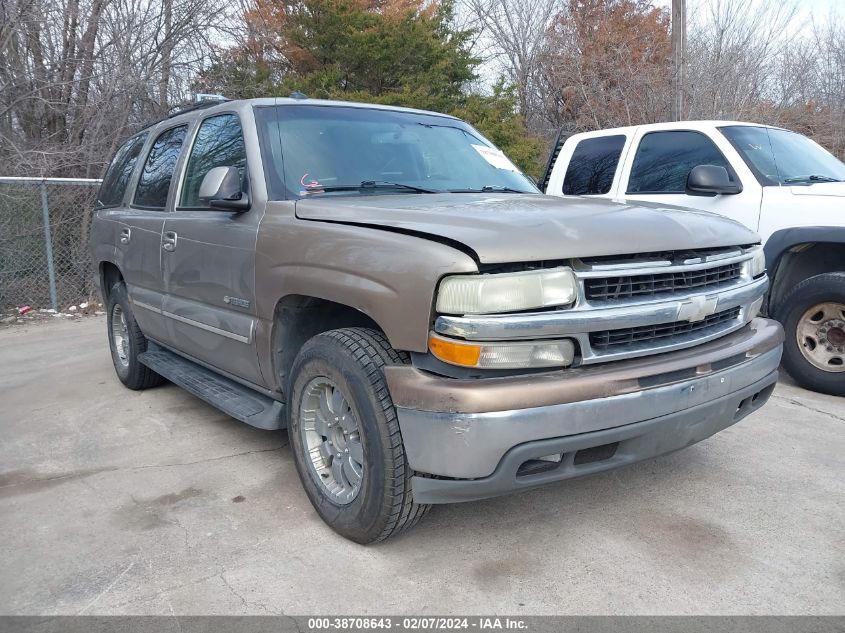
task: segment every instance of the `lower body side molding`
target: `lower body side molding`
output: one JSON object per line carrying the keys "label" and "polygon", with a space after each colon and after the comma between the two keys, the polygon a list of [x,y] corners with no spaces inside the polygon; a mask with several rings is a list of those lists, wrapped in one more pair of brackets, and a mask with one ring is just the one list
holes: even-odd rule
{"label": "lower body side molding", "polygon": [[152,343],[148,350],[139,356],[140,362],[168,380],[234,418],[255,427],[267,430],[274,430],[286,428],[284,404],[212,371],[161,347]]}

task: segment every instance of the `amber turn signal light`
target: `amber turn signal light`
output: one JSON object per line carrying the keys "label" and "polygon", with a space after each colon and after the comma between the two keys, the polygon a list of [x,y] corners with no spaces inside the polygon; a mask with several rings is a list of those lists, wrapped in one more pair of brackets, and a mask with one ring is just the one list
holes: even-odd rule
{"label": "amber turn signal light", "polygon": [[481,347],[477,345],[456,342],[431,336],[429,339],[429,348],[433,355],[444,362],[462,366],[473,367],[477,366],[480,357]]}
{"label": "amber turn signal light", "polygon": [[444,362],[465,367],[475,367],[481,369],[514,369],[557,367],[568,367],[574,362],[575,346],[571,339],[532,341],[515,341],[474,343],[450,339],[431,333],[429,339],[429,348],[433,356]]}

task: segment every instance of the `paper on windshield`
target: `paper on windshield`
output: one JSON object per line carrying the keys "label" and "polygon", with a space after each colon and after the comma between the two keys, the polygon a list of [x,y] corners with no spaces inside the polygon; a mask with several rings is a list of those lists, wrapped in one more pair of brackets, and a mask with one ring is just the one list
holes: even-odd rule
{"label": "paper on windshield", "polygon": [[489,164],[496,168],[515,172],[519,172],[519,170],[506,156],[501,150],[477,144],[472,144],[472,146]]}

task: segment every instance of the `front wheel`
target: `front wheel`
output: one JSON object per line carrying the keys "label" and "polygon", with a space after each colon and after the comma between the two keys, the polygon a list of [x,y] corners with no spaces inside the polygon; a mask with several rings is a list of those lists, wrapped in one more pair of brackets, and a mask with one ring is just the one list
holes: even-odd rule
{"label": "front wheel", "polygon": [[816,391],[833,395],[845,396],[845,273],[836,272],[814,276],[799,283],[784,299],[776,314],[784,327],[786,335],[784,347],[783,365],[800,386]]}
{"label": "front wheel", "polygon": [[394,350],[380,332],[363,328],[346,328],[319,334],[308,341],[295,359],[291,373],[288,432],[297,471],[310,501],[322,519],[333,529],[346,538],[362,544],[383,540],[416,524],[429,507],[413,503],[410,481],[413,472],[407,463],[396,413],[383,374],[384,365],[407,363],[407,356]]}

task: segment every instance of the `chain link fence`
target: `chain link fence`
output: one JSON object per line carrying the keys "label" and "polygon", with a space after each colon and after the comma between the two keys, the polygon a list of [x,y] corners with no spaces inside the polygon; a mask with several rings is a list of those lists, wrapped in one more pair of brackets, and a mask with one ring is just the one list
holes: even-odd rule
{"label": "chain link fence", "polygon": [[86,179],[0,177],[0,308],[19,307],[25,305],[36,307],[50,307],[56,310],[94,298],[97,292],[88,246],[91,220],[100,180]]}

